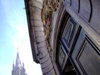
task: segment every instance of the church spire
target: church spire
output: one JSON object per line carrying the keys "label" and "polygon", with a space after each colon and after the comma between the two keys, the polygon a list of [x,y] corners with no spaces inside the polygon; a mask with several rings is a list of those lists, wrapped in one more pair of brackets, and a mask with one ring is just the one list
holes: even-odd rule
{"label": "church spire", "polygon": [[16,66],[19,67],[20,67],[21,63],[21,61],[19,57],[19,53],[17,52],[16,62]]}
{"label": "church spire", "polygon": [[14,68],[14,62],[13,64],[13,70]]}
{"label": "church spire", "polygon": [[18,50],[17,51],[16,62],[15,66],[13,63],[13,66],[12,75],[27,75],[25,72],[24,64],[22,64],[20,58]]}

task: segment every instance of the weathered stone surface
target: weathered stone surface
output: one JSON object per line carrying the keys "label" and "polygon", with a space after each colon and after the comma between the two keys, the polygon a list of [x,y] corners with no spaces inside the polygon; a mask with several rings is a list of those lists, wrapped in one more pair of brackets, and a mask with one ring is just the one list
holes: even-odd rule
{"label": "weathered stone surface", "polygon": [[35,20],[31,20],[31,23],[32,27],[37,27],[35,26],[39,27],[37,26],[43,26],[43,23],[41,21]]}
{"label": "weathered stone surface", "polygon": [[50,60],[49,58],[49,60],[43,63],[42,64],[42,68],[44,68],[50,65],[51,64],[52,64]]}
{"label": "weathered stone surface", "polygon": [[35,0],[41,3],[43,6],[43,1],[45,0]]}
{"label": "weathered stone surface", "polygon": [[40,51],[45,51],[45,49],[47,53],[47,46],[45,44],[44,46],[37,49]]}
{"label": "weathered stone surface", "polygon": [[35,32],[39,32],[43,31],[43,27],[41,26],[39,27],[32,27],[32,30],[33,28]]}
{"label": "weathered stone surface", "polygon": [[42,3],[38,2],[40,1],[34,0],[30,0],[30,6],[35,7],[42,9],[42,5],[43,7]]}
{"label": "weathered stone surface", "polygon": [[42,64],[50,60],[49,58],[49,54],[47,54],[47,52],[44,53],[45,52],[41,53],[41,55],[38,55],[41,56],[43,54],[44,54],[44,57],[40,59],[40,63]]}
{"label": "weathered stone surface", "polygon": [[30,19],[35,20],[41,21],[41,18],[39,16],[41,15],[35,14],[34,16],[32,12],[31,17],[32,18]]}
{"label": "weathered stone surface", "polygon": [[37,45],[38,49],[43,47],[47,44],[44,42],[46,41],[42,42]]}
{"label": "weathered stone surface", "polygon": [[55,72],[53,68],[49,73],[45,74],[46,75],[55,75]]}
{"label": "weathered stone surface", "polygon": [[36,37],[42,37],[43,36],[44,38],[44,33],[42,32],[36,32],[35,31]]}
{"label": "weathered stone surface", "polygon": [[41,15],[41,10],[38,8],[34,7],[30,7],[31,10],[30,11],[31,15],[33,12],[33,16],[35,14]]}
{"label": "weathered stone surface", "polygon": [[[51,64],[46,67],[47,68],[42,69],[44,74],[48,73],[53,69],[53,65]],[[42,67],[42,64],[41,65]]]}
{"label": "weathered stone surface", "polygon": [[[41,59],[45,57],[48,53],[46,50],[48,49],[44,48],[44,50],[39,49],[41,50],[39,50],[40,54],[39,52],[39,58]],[[43,49],[43,48],[42,47],[42,49]],[[49,55],[48,54],[48,56],[49,56]]]}
{"label": "weathered stone surface", "polygon": [[45,38],[43,37],[37,37],[36,40],[38,43],[41,42],[45,41]]}
{"label": "weathered stone surface", "polygon": [[[37,55],[38,58],[39,56],[39,62],[40,62],[43,73],[44,74],[48,73],[52,70],[54,69],[49,55],[47,47],[45,40],[44,32],[43,25],[41,18],[41,12],[43,5],[43,0],[29,0],[27,1],[29,6],[28,7],[29,10],[26,11],[30,11],[28,17],[30,18],[29,22],[30,21],[29,23],[31,23],[31,26],[29,27],[32,27],[31,30],[34,34],[30,34],[35,37],[34,38],[33,40],[35,40],[36,44],[37,45],[35,45],[37,49],[36,49],[38,53],[39,54],[34,54],[34,53],[32,54]],[[32,41],[31,43],[33,43]]]}

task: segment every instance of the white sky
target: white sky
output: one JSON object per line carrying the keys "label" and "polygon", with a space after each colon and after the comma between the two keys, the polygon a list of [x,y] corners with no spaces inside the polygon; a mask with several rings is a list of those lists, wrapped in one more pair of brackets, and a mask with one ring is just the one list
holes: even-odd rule
{"label": "white sky", "polygon": [[17,49],[18,48],[20,58],[22,62],[24,62],[25,67],[26,71],[27,74],[30,75],[42,75],[41,69],[39,64],[36,64],[33,60],[32,53],[31,51],[29,37],[27,23],[25,9],[23,8],[25,8],[24,4],[24,0],[0,0],[0,33],[2,33],[0,37],[0,45],[3,45],[1,46],[3,47],[0,46],[0,59],[3,59],[1,60],[0,61],[0,75],[11,75],[12,67],[13,63],[15,64],[16,59]]}
{"label": "white sky", "polygon": [[[29,41],[30,41],[28,35],[28,29],[27,24],[24,20],[23,22],[23,19],[20,18],[17,24],[18,25],[14,25],[17,27],[15,27],[17,31],[15,35],[14,37],[13,35],[14,40],[13,38],[13,45],[16,47],[14,48],[18,48],[18,50],[20,57],[21,61],[24,62],[27,74],[30,75],[34,75],[34,74],[38,75],[42,75],[41,69],[39,64],[37,64],[33,61],[32,54]],[[16,50],[17,53],[17,49]]]}

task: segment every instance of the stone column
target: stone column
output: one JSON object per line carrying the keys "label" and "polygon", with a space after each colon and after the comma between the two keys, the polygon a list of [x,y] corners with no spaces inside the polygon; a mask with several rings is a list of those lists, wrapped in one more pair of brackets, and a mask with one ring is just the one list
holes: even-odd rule
{"label": "stone column", "polygon": [[34,32],[35,40],[36,40],[37,50],[38,50],[37,53],[38,51],[39,62],[41,65],[42,70],[43,74],[44,75],[56,75],[53,65],[53,64],[49,55],[46,43],[45,39],[44,32],[43,24],[41,18],[41,12],[43,5],[43,0],[29,0],[30,13],[30,17],[31,21],[32,32]]}

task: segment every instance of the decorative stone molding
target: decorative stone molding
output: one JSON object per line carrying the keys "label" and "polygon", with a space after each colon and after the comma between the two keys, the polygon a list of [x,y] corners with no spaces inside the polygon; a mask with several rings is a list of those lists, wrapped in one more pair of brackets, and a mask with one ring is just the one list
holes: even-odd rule
{"label": "decorative stone molding", "polygon": [[44,32],[44,24],[42,22],[43,19],[41,19],[42,14],[41,16],[41,10],[44,10],[42,9],[43,7],[43,0],[25,0],[26,10],[28,22],[29,31],[31,44],[32,48],[32,52],[34,57],[33,57],[35,61],[40,63],[41,64],[42,72],[43,70],[43,75],[56,75],[53,64],[51,58],[49,54],[48,46],[46,40],[46,38]]}

